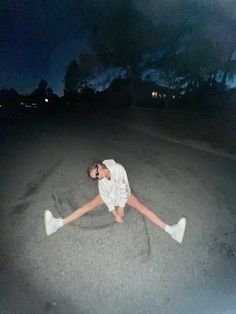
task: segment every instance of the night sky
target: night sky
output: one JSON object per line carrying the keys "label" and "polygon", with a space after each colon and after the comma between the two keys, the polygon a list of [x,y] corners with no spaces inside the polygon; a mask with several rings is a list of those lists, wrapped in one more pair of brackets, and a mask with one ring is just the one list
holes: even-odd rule
{"label": "night sky", "polygon": [[0,78],[1,83],[0,88],[13,88],[22,93],[30,92],[37,87],[38,82],[41,78],[46,79],[55,92],[61,95],[63,91],[63,80],[66,67],[70,60],[79,56],[81,52],[87,49],[88,45],[86,37],[86,30],[82,31],[77,18],[72,14],[72,10],[69,5],[64,5],[62,1],[24,1],[18,0],[16,1],[6,1],[6,4],[1,4],[1,40],[0,57],[1,61]]}
{"label": "night sky", "polygon": [[[89,33],[83,20],[79,18],[81,12],[78,12],[78,5],[75,10],[75,1],[46,0],[42,1],[17,0],[7,1],[0,1],[0,12],[1,16],[0,23],[0,88],[14,88],[21,93],[28,93],[35,89],[41,79],[47,80],[51,88],[59,95],[63,95],[63,81],[66,67],[73,58],[79,59],[80,53],[92,48],[90,40]],[[177,2],[173,0],[163,1],[141,1],[135,0],[136,8],[148,16],[154,21],[158,16],[158,6],[166,7],[166,12],[169,12],[169,17],[178,18],[174,13],[176,8]],[[103,0],[97,1],[81,1],[76,2],[83,8],[83,3],[89,7],[91,12],[85,12],[90,20],[95,19],[99,16],[103,20],[103,15],[110,14],[107,10],[107,1]],[[233,1],[224,1],[228,3]],[[89,6],[85,3],[89,2]]]}

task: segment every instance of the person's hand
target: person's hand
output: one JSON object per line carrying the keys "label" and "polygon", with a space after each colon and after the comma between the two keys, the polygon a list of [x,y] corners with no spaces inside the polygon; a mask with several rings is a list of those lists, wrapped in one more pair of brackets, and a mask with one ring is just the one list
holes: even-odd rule
{"label": "person's hand", "polygon": [[112,213],[116,221],[116,222],[121,223],[123,222],[123,220],[116,210],[115,210],[113,211],[112,212]]}
{"label": "person's hand", "polygon": [[116,222],[121,223],[123,222],[123,220],[118,213],[117,215],[116,213],[115,218]]}
{"label": "person's hand", "polygon": [[118,207],[117,210],[118,215],[119,214],[121,218],[124,218],[124,208],[122,207]]}

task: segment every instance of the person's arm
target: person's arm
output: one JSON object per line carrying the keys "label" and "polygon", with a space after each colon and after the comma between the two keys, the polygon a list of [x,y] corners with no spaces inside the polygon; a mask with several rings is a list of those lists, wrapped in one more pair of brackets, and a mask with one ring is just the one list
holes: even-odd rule
{"label": "person's arm", "polygon": [[123,221],[123,220],[117,211],[116,211],[113,200],[110,198],[105,187],[101,185],[99,185],[99,192],[100,196],[105,204],[108,208],[109,212],[111,212],[112,213],[114,218],[117,221],[115,222],[122,223]]}
{"label": "person's arm", "polygon": [[117,185],[118,206],[122,208],[124,208],[126,204],[131,191],[127,175],[125,168],[122,165],[118,164],[118,172]]}
{"label": "person's arm", "polygon": [[99,193],[103,201],[108,208],[109,212],[113,212],[115,209],[114,203],[112,199],[111,199],[107,193],[106,189],[102,185],[98,185]]}
{"label": "person's arm", "polygon": [[117,211],[115,208],[112,212],[113,216],[116,221],[116,222],[121,223],[123,222],[123,217],[118,210],[120,207],[118,207]]}

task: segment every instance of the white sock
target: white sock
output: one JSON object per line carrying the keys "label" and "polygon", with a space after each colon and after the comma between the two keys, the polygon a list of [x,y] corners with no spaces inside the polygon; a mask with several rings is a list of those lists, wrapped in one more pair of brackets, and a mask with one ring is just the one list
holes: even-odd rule
{"label": "white sock", "polygon": [[171,235],[173,234],[173,230],[171,226],[167,225],[166,226],[164,230],[166,230],[164,231]]}
{"label": "white sock", "polygon": [[64,225],[62,217],[58,218],[57,219],[57,224],[58,228],[64,227],[62,226]]}

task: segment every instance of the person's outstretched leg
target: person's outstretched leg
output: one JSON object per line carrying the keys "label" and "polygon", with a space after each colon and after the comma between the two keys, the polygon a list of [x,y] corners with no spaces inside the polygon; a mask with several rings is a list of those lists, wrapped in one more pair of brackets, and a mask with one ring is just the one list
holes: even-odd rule
{"label": "person's outstretched leg", "polygon": [[164,221],[163,221],[155,214],[148,208],[135,196],[131,193],[129,197],[127,202],[128,204],[129,205],[136,209],[141,213],[144,215],[155,224],[164,230],[167,225]]}
{"label": "person's outstretched leg", "polygon": [[127,203],[134,208],[144,215],[156,225],[169,234],[170,234],[173,239],[180,243],[182,242],[184,236],[186,225],[186,218],[182,217],[176,225],[169,226],[141,202],[137,197],[132,194],[130,194]]}
{"label": "person's outstretched leg", "polygon": [[83,215],[96,207],[103,204],[103,202],[99,194],[91,200],[76,210],[74,212],[63,219],[61,218],[54,218],[52,215],[51,211],[47,210],[45,211],[44,215],[44,219],[46,232],[48,236],[55,232],[62,227],[67,224],[82,216]]}
{"label": "person's outstretched leg", "polygon": [[63,219],[63,225],[67,224],[71,222],[80,217],[86,213],[90,211],[96,207],[101,205],[103,204],[103,200],[101,199],[100,195],[97,195],[91,200],[85,204],[81,207],[76,210],[68,216]]}

